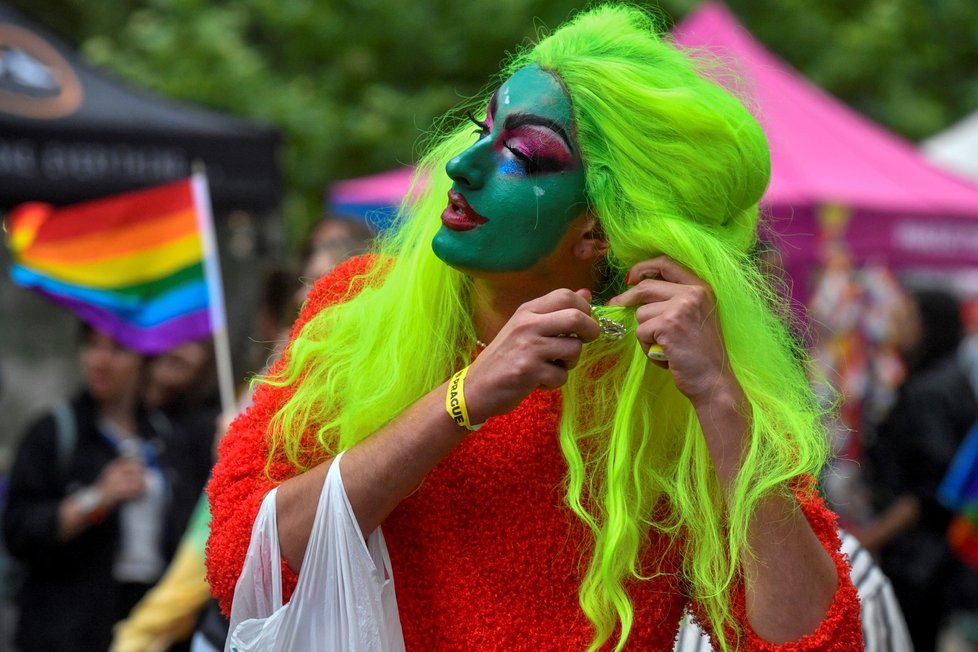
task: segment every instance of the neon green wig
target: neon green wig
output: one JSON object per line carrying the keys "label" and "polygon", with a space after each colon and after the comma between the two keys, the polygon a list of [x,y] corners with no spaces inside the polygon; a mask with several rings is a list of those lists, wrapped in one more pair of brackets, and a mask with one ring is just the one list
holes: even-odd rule
{"label": "neon green wig", "polygon": [[[748,399],[750,425],[741,472],[726,493],[720,486],[699,424],[688,400],[677,391],[668,372],[648,363],[633,337],[587,345],[580,365],[564,388],[560,443],[568,465],[566,503],[593,533],[593,551],[580,588],[580,605],[595,628],[592,650],[611,640],[620,650],[629,636],[634,611],[626,586],[641,579],[651,529],[668,533],[684,552],[683,579],[718,634],[735,631],[730,598],[747,546],[747,526],[760,499],[774,492],[790,492],[789,481],[803,474],[817,474],[828,453],[819,409],[807,383],[801,353],[776,309],[777,299],[749,252],[756,242],[757,204],[769,180],[769,156],[763,132],[743,104],[697,69],[700,64],[663,40],[653,18],[632,6],[612,5],[585,11],[534,46],[514,54],[501,72],[499,82],[526,65],[537,64],[560,77],[572,101],[576,136],[586,166],[586,196],[609,241],[606,298],[623,290],[623,273],[637,262],[664,253],[712,285],[731,365]],[[272,422],[273,447],[301,467],[303,433],[314,428],[319,448],[332,455],[364,439],[449,377],[476,341],[469,302],[471,279],[437,260],[430,247],[451,181],[444,172],[446,162],[472,144],[471,125],[460,119],[466,109],[483,111],[486,101],[478,99],[445,119],[418,167],[416,185],[401,208],[398,227],[378,243],[379,263],[367,274],[363,292],[313,317],[292,345],[285,368],[268,382],[294,391]],[[615,309],[611,315],[635,327],[634,310]],[[720,640],[724,650],[737,641]]]}

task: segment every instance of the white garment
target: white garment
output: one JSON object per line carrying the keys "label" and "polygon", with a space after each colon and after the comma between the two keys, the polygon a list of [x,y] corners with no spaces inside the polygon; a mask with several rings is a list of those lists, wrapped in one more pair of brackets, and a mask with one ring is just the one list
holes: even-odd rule
{"label": "white garment", "polygon": [[118,509],[120,526],[119,545],[113,564],[112,574],[114,579],[119,582],[149,584],[156,582],[162,575],[166,564],[162,550],[163,540],[163,525],[167,496],[167,484],[162,470],[156,465],[150,465],[144,454],[142,443],[136,438],[121,432],[104,418],[98,425],[104,436],[115,444],[120,456],[138,458],[143,463],[145,491],[139,496],[123,503]]}
{"label": "white garment", "polygon": [[120,528],[120,545],[113,566],[113,578],[120,582],[131,582],[149,584],[158,580],[166,567],[162,551],[163,527],[166,482],[160,469],[146,468],[144,474],[145,492],[137,498],[127,501],[119,508]]}

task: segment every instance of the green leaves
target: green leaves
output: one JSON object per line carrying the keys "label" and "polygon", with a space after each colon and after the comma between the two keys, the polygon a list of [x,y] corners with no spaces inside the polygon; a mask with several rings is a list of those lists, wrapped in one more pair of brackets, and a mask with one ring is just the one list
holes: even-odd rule
{"label": "green leaves", "polygon": [[[93,62],[160,93],[277,124],[285,136],[286,214],[293,243],[322,209],[324,187],[334,180],[383,170],[416,160],[416,143],[435,118],[464,98],[476,94],[496,72],[505,53],[535,35],[540,27],[557,25],[585,3],[579,0],[497,0],[487,2],[360,0],[16,0],[22,10],[78,44]],[[914,140],[933,134],[978,106],[978,82],[973,62],[978,61],[978,8],[972,0],[728,0],[729,7],[758,39],[816,83],[871,118]],[[658,11],[677,20],[698,5],[696,0],[660,0]]]}
{"label": "green leaves", "polygon": [[978,77],[974,73],[974,62],[978,60],[978,6],[971,0],[824,0],[816,4],[800,0],[729,0],[730,7],[755,37],[806,75],[809,79],[875,121],[915,141],[939,131],[978,106]]}

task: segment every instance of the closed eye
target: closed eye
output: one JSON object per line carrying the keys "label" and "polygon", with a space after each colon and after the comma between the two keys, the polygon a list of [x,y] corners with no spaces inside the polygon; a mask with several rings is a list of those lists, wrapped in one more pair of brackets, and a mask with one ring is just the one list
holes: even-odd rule
{"label": "closed eye", "polygon": [[519,149],[506,143],[503,145],[521,164],[524,170],[529,174],[533,174],[539,171],[538,159],[523,152]]}
{"label": "closed eye", "polygon": [[520,164],[526,173],[531,174],[545,174],[563,171],[568,168],[568,163],[560,158],[546,153],[534,150],[528,152],[522,147],[512,144],[512,141],[508,140],[503,142],[503,146]]}

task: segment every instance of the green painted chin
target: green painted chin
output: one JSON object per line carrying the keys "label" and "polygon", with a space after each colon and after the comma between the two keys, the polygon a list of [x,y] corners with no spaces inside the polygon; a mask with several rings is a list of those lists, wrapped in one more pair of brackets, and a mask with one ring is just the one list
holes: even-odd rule
{"label": "green painted chin", "polygon": [[457,269],[467,271],[508,272],[526,271],[552,253],[566,232],[568,224],[584,210],[583,202],[578,209],[567,215],[566,219],[541,221],[533,228],[510,227],[511,220],[502,218],[488,222],[468,231],[456,231],[442,225],[432,240],[432,249],[436,256],[447,264]]}

